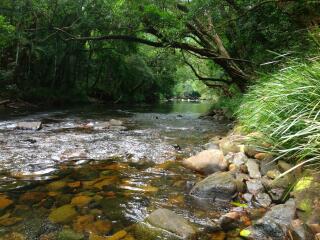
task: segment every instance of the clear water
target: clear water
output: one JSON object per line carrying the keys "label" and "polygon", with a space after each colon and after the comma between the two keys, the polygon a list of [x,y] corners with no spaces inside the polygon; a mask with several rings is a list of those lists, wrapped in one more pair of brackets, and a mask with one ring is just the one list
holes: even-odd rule
{"label": "clear water", "polygon": [[[207,239],[210,227],[214,225],[213,221],[225,210],[225,206],[219,206],[215,203],[196,202],[187,195],[191,186],[202,177],[184,168],[180,163],[181,159],[203,149],[203,145],[211,138],[226,133],[228,123],[199,119],[199,116],[209,110],[211,105],[207,103],[174,102],[152,106],[148,105],[132,106],[88,106],[34,113],[30,112],[9,114],[2,111],[0,125],[0,190],[0,207],[2,199],[10,199],[10,205],[0,211],[0,234],[7,240],[10,233],[18,233],[29,239],[57,239],[56,235],[64,227],[80,233],[87,239],[94,233],[100,236],[107,236],[125,228],[130,233],[130,228],[136,223],[142,221],[151,211],[161,207],[171,209],[185,217],[203,231],[199,239]],[[71,203],[77,196],[82,196],[90,202],[74,206],[76,214],[72,219],[62,223],[52,223],[48,218],[54,209]],[[15,130],[14,125],[20,121],[39,121],[44,121],[43,128],[39,131]],[[104,129],[97,127],[112,118],[124,121],[125,129]],[[110,230],[99,231],[91,225],[99,221],[110,224]],[[180,145],[181,151],[176,150],[176,145]],[[86,216],[90,221],[85,222]],[[136,237],[132,231],[132,238]]]}

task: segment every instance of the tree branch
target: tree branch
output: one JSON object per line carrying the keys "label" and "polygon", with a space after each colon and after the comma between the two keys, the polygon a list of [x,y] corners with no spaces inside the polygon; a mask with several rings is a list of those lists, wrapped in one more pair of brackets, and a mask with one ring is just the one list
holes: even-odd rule
{"label": "tree branch", "polygon": [[183,58],[185,63],[189,66],[192,71],[198,79],[205,82],[205,81],[209,81],[222,82],[228,84],[230,83],[227,80],[223,79],[214,78],[206,77],[201,76],[190,62],[188,62],[185,56],[183,51],[181,51],[182,53]]}

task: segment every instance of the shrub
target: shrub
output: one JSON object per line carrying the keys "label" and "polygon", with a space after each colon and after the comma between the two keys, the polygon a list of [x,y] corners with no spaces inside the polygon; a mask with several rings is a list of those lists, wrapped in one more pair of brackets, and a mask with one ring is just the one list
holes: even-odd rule
{"label": "shrub", "polygon": [[295,163],[298,166],[305,164],[309,166],[318,167],[320,164],[320,62],[306,63],[299,63],[295,62],[290,64],[287,68],[283,69],[277,73],[265,77],[254,86],[250,90],[244,97],[241,105],[237,113],[240,125],[244,127],[247,131],[257,131],[263,133],[264,138],[263,141],[269,143],[273,148],[267,149],[279,158]]}

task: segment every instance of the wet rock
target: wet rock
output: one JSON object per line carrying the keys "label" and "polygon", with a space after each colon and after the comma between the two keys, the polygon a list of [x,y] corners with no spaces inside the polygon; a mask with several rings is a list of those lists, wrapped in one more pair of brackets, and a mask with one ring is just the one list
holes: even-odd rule
{"label": "wet rock", "polygon": [[40,122],[19,122],[16,124],[16,128],[18,129],[27,130],[40,130],[42,127],[42,123]]}
{"label": "wet rock", "polygon": [[110,125],[115,126],[122,126],[123,125],[123,121],[115,119],[110,119],[112,120],[109,120]]}
{"label": "wet rock", "polygon": [[294,218],[296,209],[293,199],[290,199],[284,204],[277,205],[271,208],[271,210],[265,214],[263,218],[259,219],[255,224],[241,231],[241,236],[245,237],[248,239],[257,240],[255,239],[263,240],[267,240],[271,239],[276,240],[284,240],[288,230],[291,223]]}
{"label": "wet rock", "polygon": [[241,213],[239,212],[230,212],[226,214],[222,215],[218,221],[219,222],[221,227],[224,231],[228,231],[234,229],[239,228],[239,227],[241,224],[241,219],[240,221],[241,215]]}
{"label": "wet rock", "polygon": [[60,159],[63,160],[74,160],[83,159],[87,159],[87,150],[85,149],[67,149],[60,155]]}
{"label": "wet rock", "polygon": [[259,164],[255,161],[257,160],[252,159],[248,159],[248,162],[247,160],[246,164],[249,174],[249,176],[252,178],[261,178],[261,174],[259,168]]}
{"label": "wet rock", "polygon": [[78,232],[83,232],[92,233],[100,235],[104,235],[108,233],[111,230],[112,224],[110,221],[99,220],[95,221],[94,218],[94,216],[90,215],[85,215],[83,216],[78,216],[73,225],[73,229],[77,231]]}
{"label": "wet rock", "polygon": [[270,197],[267,193],[263,193],[262,192],[258,193],[258,194],[254,196],[254,205],[259,206],[257,207],[262,207],[266,208],[270,206],[272,202],[271,198]]}
{"label": "wet rock", "polygon": [[0,219],[0,225],[3,226],[9,226],[14,225],[22,221],[24,219],[20,217],[5,217],[4,219],[3,215]]}
{"label": "wet rock", "polygon": [[13,201],[6,196],[4,195],[0,195],[0,211],[4,210],[5,209],[13,204]]}
{"label": "wet rock", "polygon": [[271,179],[275,179],[276,178],[281,174],[279,170],[275,169],[273,170],[269,170],[266,175]]}
{"label": "wet rock", "polygon": [[58,191],[64,188],[65,186],[66,188],[67,183],[64,181],[56,181],[49,183],[47,186],[48,190],[51,191]]}
{"label": "wet rock", "polygon": [[77,196],[73,198],[72,197],[71,204],[71,205],[79,207],[82,207],[87,205],[92,201],[92,197],[87,196],[83,195],[79,195],[81,196]]}
{"label": "wet rock", "polygon": [[190,195],[195,196],[200,198],[223,199],[227,200],[228,199],[232,199],[237,192],[238,186],[237,188],[237,183],[233,175],[229,172],[218,172],[208,176],[208,177],[197,183],[191,190]]}
{"label": "wet rock", "polygon": [[306,240],[313,239],[313,234],[310,228],[299,219],[296,219],[291,222],[290,229],[293,240]]}
{"label": "wet rock", "polygon": [[211,142],[208,143],[204,145],[204,149],[209,150],[219,150],[219,145]]}
{"label": "wet rock", "polygon": [[248,192],[254,195],[258,194],[259,193],[264,191],[264,187],[261,181],[262,180],[256,179],[250,179],[250,180],[246,182],[246,184]]}
{"label": "wet rock", "polygon": [[80,233],[77,233],[69,229],[66,229],[62,230],[62,231],[58,233],[57,240],[84,240],[84,235]]}
{"label": "wet rock", "polygon": [[150,223],[152,226],[163,229],[179,236],[184,239],[190,238],[191,237],[196,234],[196,232],[194,228],[182,217],[169,210],[165,209],[157,209],[157,210],[153,212],[146,218],[146,222]]}
{"label": "wet rock", "polygon": [[12,232],[12,233],[7,234],[2,237],[0,237],[0,240],[27,240],[27,237],[22,234],[16,232]]}
{"label": "wet rock", "polygon": [[78,214],[72,205],[65,205],[53,210],[52,210],[48,218],[49,218],[50,221],[54,223],[67,223],[74,219],[74,217]]}
{"label": "wet rock", "polygon": [[191,157],[184,160],[183,161],[184,166],[193,170],[201,172],[208,174],[213,173],[218,171],[222,171],[226,170],[228,166],[228,162],[225,159],[222,151],[212,149],[214,150],[206,150],[201,152],[196,155]]}

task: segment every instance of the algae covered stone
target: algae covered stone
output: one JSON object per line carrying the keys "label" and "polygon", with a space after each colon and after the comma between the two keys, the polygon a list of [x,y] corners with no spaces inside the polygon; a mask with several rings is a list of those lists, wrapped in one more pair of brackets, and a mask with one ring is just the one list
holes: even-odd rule
{"label": "algae covered stone", "polygon": [[77,214],[76,210],[75,209],[72,205],[64,205],[60,207],[53,210],[52,211],[48,217],[51,222],[56,223],[67,223],[71,221]]}
{"label": "algae covered stone", "polygon": [[189,224],[187,220],[173,212],[173,211],[165,209],[157,209],[157,210],[153,212],[146,218],[146,222],[147,222],[153,226],[167,231],[179,236],[180,237],[184,239],[186,239],[191,237],[195,235],[196,233],[195,229]]}

